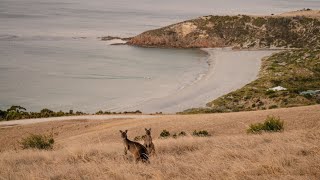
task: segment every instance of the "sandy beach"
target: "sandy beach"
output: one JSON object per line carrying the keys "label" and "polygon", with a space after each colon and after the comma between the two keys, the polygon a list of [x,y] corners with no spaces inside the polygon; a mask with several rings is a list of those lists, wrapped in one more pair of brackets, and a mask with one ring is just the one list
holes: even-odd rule
{"label": "sandy beach", "polygon": [[120,110],[133,110],[138,109],[145,113],[154,112],[175,113],[189,108],[198,107],[204,107],[206,103],[218,97],[242,87],[257,78],[261,63],[261,59],[268,56],[277,51],[256,51],[232,50],[228,48],[215,48],[213,49],[202,49],[208,53],[208,61],[209,67],[207,73],[202,77],[193,83],[166,97],[161,97],[144,102],[137,106],[126,108]]}

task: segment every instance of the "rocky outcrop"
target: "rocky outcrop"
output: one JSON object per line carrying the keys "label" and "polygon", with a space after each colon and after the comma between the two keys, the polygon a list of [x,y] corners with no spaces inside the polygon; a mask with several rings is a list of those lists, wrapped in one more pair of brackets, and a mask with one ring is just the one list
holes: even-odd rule
{"label": "rocky outcrop", "polygon": [[315,18],[303,16],[270,16],[260,17],[241,15],[236,16],[206,16],[157,29],[145,32],[129,40],[127,44],[146,47],[161,47],[184,48],[196,48],[219,47],[224,47],[229,46],[236,48],[316,48],[320,48],[320,22],[319,18]]}

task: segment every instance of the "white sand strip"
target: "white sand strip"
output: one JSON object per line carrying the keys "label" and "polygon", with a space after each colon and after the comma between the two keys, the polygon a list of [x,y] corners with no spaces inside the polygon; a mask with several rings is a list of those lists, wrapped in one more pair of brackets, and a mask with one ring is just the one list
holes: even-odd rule
{"label": "white sand strip", "polygon": [[142,119],[155,117],[156,116],[148,115],[83,115],[81,116],[70,116],[58,117],[44,118],[28,119],[20,120],[4,121],[0,122],[0,127],[2,126],[6,126],[23,125],[37,123],[55,121],[74,120],[100,120],[119,119]]}
{"label": "white sand strip", "polygon": [[145,113],[156,112],[173,113],[185,110],[186,109],[196,107],[204,107],[205,104],[221,96],[240,88],[256,79],[261,65],[261,58],[268,56],[277,51],[255,51],[233,50],[228,48],[222,49],[203,49],[210,54],[208,61],[210,64],[209,71],[201,80],[166,97],[160,97],[156,99],[152,99],[139,105],[127,110],[133,110],[138,109]]}

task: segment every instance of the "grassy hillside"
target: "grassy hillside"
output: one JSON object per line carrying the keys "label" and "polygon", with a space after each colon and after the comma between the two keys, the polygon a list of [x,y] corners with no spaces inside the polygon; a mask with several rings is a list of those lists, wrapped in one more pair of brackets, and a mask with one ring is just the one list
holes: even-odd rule
{"label": "grassy hillside", "polygon": [[[161,116],[157,118],[147,119],[130,119],[99,121],[66,121],[43,123],[22,126],[0,127],[0,179],[258,179],[320,179],[320,126],[319,122],[320,112],[320,105],[314,106],[249,112],[218,114]],[[151,164],[134,163],[131,156],[123,156],[123,147],[119,131],[128,129],[129,138],[132,139],[136,136],[144,134],[144,128],[151,128],[157,155],[151,158]],[[54,149],[49,151],[23,150],[19,147],[17,141],[31,133],[46,133],[53,132],[55,141]],[[279,116],[284,122],[284,131],[280,133],[265,133],[257,135],[246,134],[246,130],[250,124],[264,121],[268,115]],[[196,137],[188,136],[180,138],[159,139],[159,134],[164,128],[172,133],[184,131],[189,134],[196,130],[206,130],[213,136],[207,137]]]}
{"label": "grassy hillside", "polygon": [[[191,109],[185,111],[182,113],[200,113],[240,111],[260,110],[284,107],[289,107],[306,105],[319,104],[320,102],[320,91],[317,95],[314,90],[320,90],[320,50],[311,50],[303,49],[301,50],[292,50],[280,52],[262,60],[262,67],[258,79],[235,91],[225,95],[207,104],[209,108]],[[288,90],[274,91],[268,89],[279,86],[286,88]]]}
{"label": "grassy hillside", "polygon": [[303,16],[268,16],[260,17],[241,15],[236,16],[206,16],[157,29],[145,32],[131,39],[128,44],[140,46],[153,47],[195,48],[214,47],[220,47],[231,46],[237,48],[268,48],[272,47],[295,48],[320,48],[320,19]]}

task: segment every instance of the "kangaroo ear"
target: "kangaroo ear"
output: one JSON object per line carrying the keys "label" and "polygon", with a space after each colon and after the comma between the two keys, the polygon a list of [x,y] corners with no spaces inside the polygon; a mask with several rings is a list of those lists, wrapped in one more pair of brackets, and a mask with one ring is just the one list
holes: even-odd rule
{"label": "kangaroo ear", "polygon": [[149,128],[149,131],[151,131],[151,128]]}
{"label": "kangaroo ear", "polygon": [[119,129],[120,133],[124,132],[121,130],[120,130]]}
{"label": "kangaroo ear", "polygon": [[129,132],[127,131],[129,130],[125,130],[125,133]]}
{"label": "kangaroo ear", "polygon": [[145,127],[145,131],[149,131],[146,129]]}

